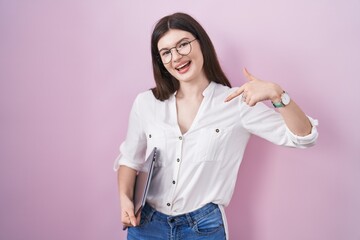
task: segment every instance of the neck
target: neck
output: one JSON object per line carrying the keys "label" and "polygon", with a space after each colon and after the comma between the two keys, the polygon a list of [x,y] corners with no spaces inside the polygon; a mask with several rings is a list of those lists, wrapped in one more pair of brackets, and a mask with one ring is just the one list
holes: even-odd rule
{"label": "neck", "polygon": [[205,79],[204,80],[196,82],[181,82],[178,90],[176,96],[179,98],[202,98],[203,96],[202,94],[209,84],[209,80]]}

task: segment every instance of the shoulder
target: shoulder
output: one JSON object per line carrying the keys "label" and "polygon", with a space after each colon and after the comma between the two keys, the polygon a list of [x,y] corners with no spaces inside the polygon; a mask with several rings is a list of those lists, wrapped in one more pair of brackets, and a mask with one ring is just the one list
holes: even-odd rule
{"label": "shoulder", "polygon": [[142,92],[137,95],[134,102],[134,106],[139,112],[143,113],[147,113],[152,114],[156,112],[156,110],[164,104],[164,102],[157,99],[155,97],[152,91],[151,90],[147,90],[147,91]]}
{"label": "shoulder", "polygon": [[136,97],[136,101],[151,101],[156,100],[156,99],[153,94],[151,90],[147,90],[147,91],[142,92],[137,95]]}
{"label": "shoulder", "polygon": [[151,90],[147,90],[147,91],[142,92],[137,95],[135,99],[135,104],[146,105],[153,104],[157,102],[161,102],[157,99],[156,99],[152,91]]}

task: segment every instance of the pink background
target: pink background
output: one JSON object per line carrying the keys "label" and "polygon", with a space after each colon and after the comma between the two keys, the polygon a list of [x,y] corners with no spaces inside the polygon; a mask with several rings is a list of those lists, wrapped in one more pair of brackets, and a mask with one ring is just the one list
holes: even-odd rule
{"label": "pink background", "polygon": [[0,225],[0,239],[9,240],[27,239],[42,240],[85,239],[89,240],[125,239],[120,223],[116,176],[112,169],[113,160],[118,153],[118,147],[125,135],[129,111],[136,94],[153,86],[150,57],[150,35],[155,21],[164,15],[178,11],[188,12],[201,22],[212,39],[224,69],[235,86],[245,82],[240,70],[245,66],[255,75],[263,79],[278,82],[300,104],[306,113],[318,119],[320,135],[317,146],[306,150],[288,149],[276,146],[255,137],[251,140],[241,167],[233,200],[227,209],[231,239],[262,240],[343,240],[360,240],[360,204],[359,95],[360,43],[360,2],[356,0],[288,1],[284,0],[220,1],[164,1],[74,0],[56,1],[34,0],[0,0]]}

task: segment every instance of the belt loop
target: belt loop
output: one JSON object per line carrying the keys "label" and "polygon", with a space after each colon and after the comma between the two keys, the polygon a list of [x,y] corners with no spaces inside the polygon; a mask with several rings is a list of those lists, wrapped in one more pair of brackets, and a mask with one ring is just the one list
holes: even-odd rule
{"label": "belt loop", "polygon": [[156,211],[155,209],[150,206],[150,205],[146,203],[147,204],[143,207],[146,209],[145,214],[146,212],[146,216],[145,216],[148,222],[151,222],[152,218],[152,217]]}
{"label": "belt loop", "polygon": [[191,216],[192,215],[188,213],[186,214],[185,215],[190,227],[192,228],[196,223],[196,221],[195,223]]}

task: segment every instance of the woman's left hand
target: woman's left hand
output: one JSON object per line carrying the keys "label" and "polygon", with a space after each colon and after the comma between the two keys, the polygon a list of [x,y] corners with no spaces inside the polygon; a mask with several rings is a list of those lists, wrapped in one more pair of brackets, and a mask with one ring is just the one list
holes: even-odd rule
{"label": "woman's left hand", "polygon": [[282,88],[278,85],[274,83],[261,80],[255,77],[248,72],[246,68],[244,68],[243,71],[244,74],[248,80],[248,82],[244,84],[234,92],[229,95],[224,101],[227,102],[238,96],[242,94],[242,100],[250,106],[254,106],[258,102],[266,100],[270,100],[273,102],[279,102],[281,95],[283,92]]}

